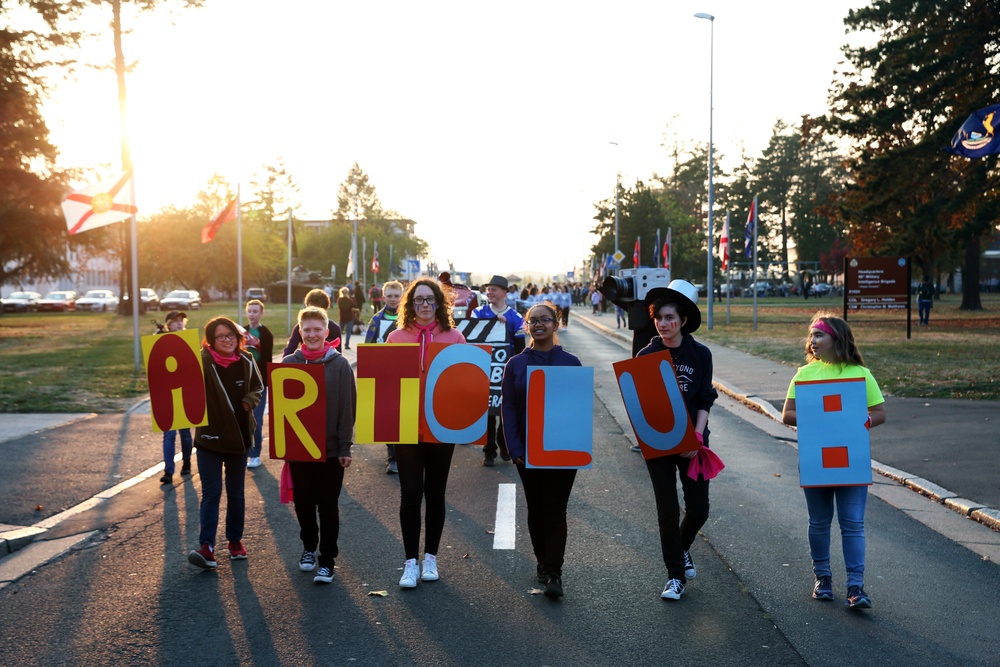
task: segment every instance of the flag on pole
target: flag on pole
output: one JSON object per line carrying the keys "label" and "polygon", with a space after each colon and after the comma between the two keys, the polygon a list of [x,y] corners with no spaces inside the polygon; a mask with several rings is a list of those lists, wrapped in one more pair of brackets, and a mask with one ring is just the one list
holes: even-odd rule
{"label": "flag on pole", "polygon": [[345,276],[350,278],[354,278],[354,262],[353,247],[349,252],[349,254]]}
{"label": "flag on pole", "polygon": [[61,204],[67,223],[68,233],[72,235],[125,220],[137,212],[130,183],[132,176],[130,171],[119,176],[71,193],[64,198]]}
{"label": "flag on pole", "polygon": [[753,256],[753,250],[755,229],[757,221],[756,202],[756,196],[751,205],[747,221],[745,236],[745,254],[748,258]]}
{"label": "flag on pole", "polygon": [[729,259],[729,217],[727,213],[727,216],[723,226],[720,242],[721,271],[725,271],[728,269]]}
{"label": "flag on pole", "polygon": [[670,249],[672,234],[672,228],[670,228],[667,233],[662,252],[663,260],[663,268],[670,270]]}
{"label": "flag on pole", "polygon": [[206,244],[213,241],[220,227],[227,222],[236,219],[239,205],[239,196],[232,199],[221,212],[202,229],[201,236],[201,243]]}
{"label": "flag on pole", "polygon": [[378,274],[380,269],[379,257],[378,253],[377,244],[377,240],[374,245],[373,256],[371,266],[371,270],[373,274]]}
{"label": "flag on pole", "polygon": [[640,266],[640,240],[638,236],[635,242],[633,257],[634,267],[637,268]]}
{"label": "flag on pole", "polygon": [[1000,153],[1000,138],[995,131],[995,127],[1000,125],[1000,103],[977,111],[971,114],[952,139],[951,146],[948,152],[969,158],[977,158],[996,153]]}

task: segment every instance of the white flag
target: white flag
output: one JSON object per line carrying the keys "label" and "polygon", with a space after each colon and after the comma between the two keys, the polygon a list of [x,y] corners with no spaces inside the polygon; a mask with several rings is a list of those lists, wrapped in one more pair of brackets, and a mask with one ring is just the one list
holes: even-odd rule
{"label": "white flag", "polygon": [[131,171],[114,178],[69,194],[64,199],[61,204],[67,223],[69,234],[74,234],[129,219],[137,210],[133,198],[131,183]]}
{"label": "white flag", "polygon": [[346,277],[353,278],[354,276],[354,268],[353,247],[349,252],[346,271]]}

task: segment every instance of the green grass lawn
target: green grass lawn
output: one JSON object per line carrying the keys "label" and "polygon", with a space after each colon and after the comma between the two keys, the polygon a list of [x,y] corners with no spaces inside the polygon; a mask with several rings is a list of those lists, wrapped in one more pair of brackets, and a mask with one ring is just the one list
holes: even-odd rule
{"label": "green grass lawn", "polygon": [[[120,412],[148,392],[144,371],[134,371],[132,318],[100,313],[52,313],[48,314],[7,314],[0,316],[0,412]],[[896,396],[1000,400],[1000,294],[983,295],[984,311],[960,312],[960,295],[948,295],[934,305],[930,327],[913,326],[911,340],[906,338],[905,313],[849,316],[863,354],[881,386]],[[812,314],[820,308],[842,314],[842,302],[836,299],[813,300],[771,298],[758,300],[758,328],[754,332],[752,299],[733,298],[728,325],[725,301],[714,305],[714,330],[707,330],[707,305],[702,301],[703,326],[695,336],[796,366],[803,363],[805,328]],[[286,306],[275,303],[265,311],[264,322],[272,331],[279,351],[289,334]],[[234,302],[209,303],[202,311],[189,311],[189,328],[202,329],[208,320],[220,314],[236,318],[237,306]],[[140,335],[153,334],[152,319],[163,320],[164,312],[150,312],[140,318]]]}

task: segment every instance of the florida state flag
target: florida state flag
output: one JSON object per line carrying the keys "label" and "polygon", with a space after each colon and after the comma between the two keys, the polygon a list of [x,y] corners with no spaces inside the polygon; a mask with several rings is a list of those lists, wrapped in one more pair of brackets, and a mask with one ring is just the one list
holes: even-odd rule
{"label": "florida state flag", "polygon": [[65,197],[61,204],[67,223],[68,231],[70,235],[108,225],[128,219],[136,212],[131,184],[132,172],[126,172],[119,176],[71,193]]}

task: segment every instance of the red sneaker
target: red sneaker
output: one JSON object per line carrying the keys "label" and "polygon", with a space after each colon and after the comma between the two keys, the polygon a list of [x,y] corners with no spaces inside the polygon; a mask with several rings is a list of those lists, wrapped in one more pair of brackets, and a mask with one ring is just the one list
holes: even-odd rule
{"label": "red sneaker", "polygon": [[230,560],[243,560],[247,559],[247,552],[241,541],[232,542],[231,541],[227,543],[227,548],[230,554]]}
{"label": "red sneaker", "polygon": [[212,546],[206,543],[201,545],[199,549],[192,551],[188,554],[188,561],[192,564],[203,569],[215,569],[217,565]]}

